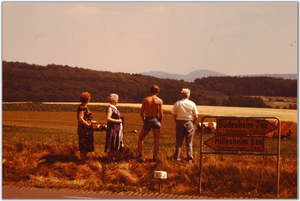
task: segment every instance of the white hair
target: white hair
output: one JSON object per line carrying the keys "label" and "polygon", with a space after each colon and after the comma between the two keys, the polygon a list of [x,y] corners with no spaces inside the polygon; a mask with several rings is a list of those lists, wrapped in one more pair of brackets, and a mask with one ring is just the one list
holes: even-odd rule
{"label": "white hair", "polygon": [[190,96],[190,89],[186,88],[183,88],[181,92],[182,97],[185,98],[189,98]]}
{"label": "white hair", "polygon": [[110,94],[108,97],[108,101],[111,103],[113,101],[118,101],[119,97],[117,94]]}

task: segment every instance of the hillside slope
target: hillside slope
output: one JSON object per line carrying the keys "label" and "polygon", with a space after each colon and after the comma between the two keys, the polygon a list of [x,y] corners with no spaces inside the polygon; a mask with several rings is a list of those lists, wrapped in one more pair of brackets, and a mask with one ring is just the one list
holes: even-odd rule
{"label": "hillside slope", "polygon": [[[190,88],[192,93],[190,99],[199,105],[218,105],[254,107],[252,106],[265,107],[261,99],[245,97],[243,96],[278,96],[297,97],[297,80],[287,80],[280,78],[256,77],[249,77],[245,78],[225,76],[226,77],[216,77],[198,78],[193,82],[187,82],[182,80],[157,78],[152,76],[137,74],[106,72],[52,64],[47,66],[31,65],[24,63],[3,61],[3,102],[20,102],[24,101],[43,102],[77,102],[81,93],[87,91],[91,93],[92,97],[92,102],[106,102],[108,94],[115,93],[119,95],[121,103],[141,103],[144,97],[150,95],[150,87],[154,84],[158,85],[161,90],[158,96],[163,99],[164,104],[173,104],[181,98],[180,92],[182,88]],[[231,102],[233,100],[239,104]]]}

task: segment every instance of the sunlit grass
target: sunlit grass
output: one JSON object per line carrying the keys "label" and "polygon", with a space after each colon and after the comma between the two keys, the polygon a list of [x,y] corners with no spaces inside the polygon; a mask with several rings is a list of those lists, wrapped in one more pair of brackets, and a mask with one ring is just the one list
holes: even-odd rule
{"label": "sunlit grass", "polygon": [[[171,114],[166,114],[164,119],[160,137],[159,159],[157,163],[152,162],[153,140],[152,131],[147,135],[144,145],[144,154],[147,162],[141,164],[137,162],[137,145],[138,133],[126,132],[124,136],[126,149],[121,154],[120,160],[115,164],[107,164],[107,155],[104,151],[105,137],[105,132],[95,132],[95,152],[88,154],[88,163],[83,165],[79,164],[80,155],[78,149],[77,122],[72,113],[60,113],[56,115],[46,112],[29,112],[35,116],[33,117],[24,111],[24,119],[20,118],[16,125],[5,126],[7,113],[4,117],[3,136],[3,148],[2,152],[3,160],[3,185],[10,184],[21,186],[32,186],[42,188],[67,188],[98,191],[103,190],[109,190],[115,192],[122,192],[131,191],[144,193],[148,192],[157,193],[159,189],[159,180],[152,178],[156,170],[167,171],[168,177],[163,183],[163,193],[198,195],[199,175],[199,157],[200,135],[196,134],[194,140],[194,162],[191,166],[184,160],[178,162],[173,159],[175,148],[175,123]],[[201,195],[216,198],[276,198],[276,171],[277,161],[275,156],[251,156],[215,155],[203,155],[203,169],[202,178],[203,182]],[[285,139],[281,141],[280,177],[280,198],[297,198],[297,124],[292,127],[293,134],[291,139]],[[124,113],[126,130],[141,130],[142,124],[138,113]],[[276,140],[267,138],[264,142],[270,151],[276,149]],[[95,119],[99,121],[105,117],[105,113],[93,113]],[[183,150],[183,158],[186,157],[186,149],[184,145]],[[211,135],[205,135],[205,139],[210,139]],[[10,119],[14,118],[10,112]]]}

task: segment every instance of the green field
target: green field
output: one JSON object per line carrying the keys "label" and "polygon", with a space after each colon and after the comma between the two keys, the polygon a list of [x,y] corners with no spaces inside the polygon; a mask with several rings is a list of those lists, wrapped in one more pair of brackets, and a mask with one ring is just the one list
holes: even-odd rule
{"label": "green field", "polygon": [[[146,158],[146,162],[142,164],[136,162],[138,133],[125,132],[124,137],[126,150],[121,155],[120,161],[116,164],[107,164],[107,155],[104,151],[105,132],[95,132],[95,152],[88,154],[88,164],[79,165],[79,159],[77,130],[76,107],[55,104],[36,111],[27,108],[35,106],[26,104],[22,105],[23,111],[14,111],[3,105],[3,111],[2,115],[3,131],[2,139],[3,143],[3,185],[30,186],[42,188],[65,188],[100,191],[105,189],[116,192],[132,191],[142,193],[148,192],[157,193],[159,189],[158,181],[152,177],[155,170],[167,171],[168,179],[163,181],[162,192],[171,194],[199,196],[198,189],[198,184],[200,145],[200,133],[196,134],[194,140],[194,162],[191,166],[185,160],[178,162],[173,159],[175,148],[175,123],[167,107],[162,124],[160,143],[159,158],[157,163],[151,162],[153,145],[152,133],[149,133],[145,140],[144,154]],[[213,198],[276,198],[276,156],[254,156],[248,155],[244,156],[226,155],[205,155],[203,159],[203,187],[201,196]],[[297,117],[294,110],[285,110],[273,109],[285,120],[295,122],[292,128],[292,138],[281,140],[280,175],[280,198],[297,198]],[[130,109],[124,105],[120,104],[119,109],[125,120],[125,130],[135,130],[140,131],[142,127],[142,122],[136,109]],[[227,115],[219,112],[228,109],[227,113],[233,113],[235,109],[237,117],[241,115],[241,108],[228,108],[219,109],[201,106],[199,111],[202,115],[207,115],[211,110],[220,113],[216,115]],[[99,123],[105,123],[105,108],[91,104],[94,119]],[[277,139],[265,138],[265,149],[268,153],[276,150]],[[270,110],[260,109],[247,110],[247,112],[262,110],[258,113],[252,113],[251,116],[259,116],[267,110],[270,117]],[[186,150],[184,145],[182,158],[186,157]],[[210,139],[212,135],[205,135],[205,140]],[[69,108],[72,112],[66,112]],[[207,114],[200,112],[204,110]],[[59,107],[62,111],[57,111]],[[287,115],[287,111],[292,114]]]}
{"label": "green field", "polygon": [[260,96],[266,105],[269,105],[274,108],[278,108],[282,109],[285,108],[289,108],[291,104],[291,106],[297,106],[297,97],[289,97],[271,96]]}

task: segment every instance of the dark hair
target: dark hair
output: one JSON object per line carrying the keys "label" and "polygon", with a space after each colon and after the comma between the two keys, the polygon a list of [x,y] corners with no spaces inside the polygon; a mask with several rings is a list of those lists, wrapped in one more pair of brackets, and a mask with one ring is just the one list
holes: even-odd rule
{"label": "dark hair", "polygon": [[87,92],[83,92],[80,97],[80,101],[83,103],[87,103],[91,98],[91,95]]}
{"label": "dark hair", "polygon": [[150,88],[151,94],[157,94],[159,91],[160,90],[158,86],[156,85],[154,85]]}

